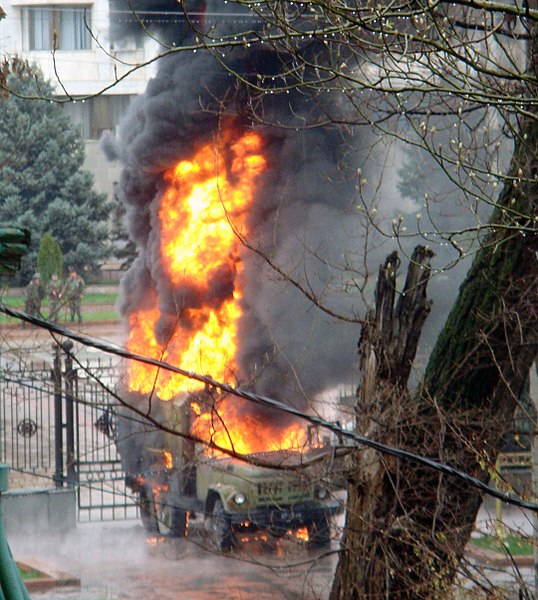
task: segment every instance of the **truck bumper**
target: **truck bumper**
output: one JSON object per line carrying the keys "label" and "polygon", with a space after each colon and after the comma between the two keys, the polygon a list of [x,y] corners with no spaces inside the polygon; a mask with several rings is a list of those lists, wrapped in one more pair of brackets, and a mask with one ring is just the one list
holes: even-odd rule
{"label": "truck bumper", "polygon": [[340,512],[341,508],[338,502],[324,505],[299,504],[291,506],[271,507],[238,513],[230,513],[232,526],[251,526],[264,529],[286,530],[305,526],[318,521],[324,518],[328,518]]}

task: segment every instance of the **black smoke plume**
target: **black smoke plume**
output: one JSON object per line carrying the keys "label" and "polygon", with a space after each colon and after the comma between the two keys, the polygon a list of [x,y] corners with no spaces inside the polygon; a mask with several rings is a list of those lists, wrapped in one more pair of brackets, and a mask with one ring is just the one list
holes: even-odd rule
{"label": "black smoke plume", "polygon": [[[239,83],[233,72],[255,83],[258,73],[273,73],[277,79],[286,68],[285,60],[260,45],[223,51],[217,58],[207,51],[181,52],[160,60],[157,76],[149,82],[146,92],[133,102],[116,139],[103,139],[104,149],[124,164],[118,192],[127,209],[127,226],[140,254],[122,281],[121,313],[125,316],[143,307],[150,297],[158,296],[163,317],[158,324],[158,334],[163,341],[170,336],[170,329],[177,321],[177,306],[192,307],[198,303],[196,289],[174,288],[159,263],[159,239],[156,212],[163,186],[162,173],[181,159],[189,158],[199,145],[215,139],[223,119],[234,119],[235,126],[246,130],[253,128],[263,136],[268,166],[258,187],[254,205],[248,217],[248,244],[256,248],[256,253],[242,246],[241,256],[244,266],[243,316],[239,325],[238,385],[302,406],[317,393],[354,379],[358,325],[333,318],[318,308],[270,265],[266,258],[336,313],[353,314],[353,296],[336,293],[346,275],[334,267],[355,250],[349,233],[352,223],[351,210],[356,193],[354,176],[355,142],[336,127],[310,128],[304,126],[317,122],[330,99],[316,98],[300,92],[254,95],[251,89]],[[232,273],[215,274],[210,286],[215,295],[229,293],[234,284]]]}

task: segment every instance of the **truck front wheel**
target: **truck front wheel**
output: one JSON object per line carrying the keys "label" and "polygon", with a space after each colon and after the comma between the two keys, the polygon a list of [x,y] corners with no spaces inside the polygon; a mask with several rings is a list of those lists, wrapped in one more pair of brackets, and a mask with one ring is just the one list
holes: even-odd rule
{"label": "truck front wheel", "polygon": [[233,545],[233,534],[230,517],[226,514],[221,499],[216,499],[213,506],[209,521],[209,528],[212,541],[217,550],[224,552],[230,550]]}

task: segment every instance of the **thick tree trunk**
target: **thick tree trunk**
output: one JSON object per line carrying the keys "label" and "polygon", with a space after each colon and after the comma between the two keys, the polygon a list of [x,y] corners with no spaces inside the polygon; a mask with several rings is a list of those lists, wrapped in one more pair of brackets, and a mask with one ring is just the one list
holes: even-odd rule
{"label": "thick tree trunk", "polygon": [[[538,239],[536,233],[538,160],[528,149],[537,149],[537,123],[529,123],[524,131],[528,141],[516,152],[512,170],[516,183],[518,172],[530,182],[516,187],[511,184],[504,189],[493,221],[497,226],[486,240],[460,290],[460,294],[431,356],[419,401],[422,407],[422,420],[438,420],[437,435],[420,428],[410,428],[407,444],[428,450],[428,454],[441,461],[449,463],[483,481],[488,481],[504,435],[511,426],[514,409],[538,350]],[[391,580],[391,597],[433,597],[435,584],[446,590],[450,586],[474,525],[482,494],[456,480],[439,476],[432,472],[420,473],[406,466],[405,484],[399,493],[407,530],[413,533],[413,548],[393,544],[391,549],[399,555],[398,575]],[[411,584],[422,590],[422,595],[402,593]],[[444,574],[442,580],[432,581],[431,570]]]}
{"label": "thick tree trunk", "polygon": [[[375,310],[370,312],[363,327],[359,344],[361,378],[356,415],[357,431],[381,442],[393,445],[400,445],[399,426],[404,417],[402,411],[408,410],[410,405],[406,385],[415,356],[422,326],[430,310],[430,304],[426,299],[426,287],[429,279],[431,251],[422,247],[417,247],[411,258],[405,285],[396,303],[396,282],[399,259],[396,252],[389,256],[379,272],[375,301]],[[397,469],[398,465],[371,449],[357,450],[351,457],[347,471],[349,484],[346,521],[340,558],[333,591],[333,598],[362,598],[375,596],[383,590],[388,571],[384,558],[387,536],[381,515],[390,514],[396,509],[394,495],[385,493],[386,473]]]}
{"label": "thick tree trunk", "polygon": [[[511,168],[512,181],[506,184],[491,222],[491,232],[484,240],[431,356],[421,391],[415,399],[409,401],[398,388],[394,396],[402,406],[395,422],[392,416],[382,419],[376,433],[378,438],[452,465],[486,482],[497,456],[503,435],[510,426],[516,403],[538,349],[538,241],[536,232],[538,185],[538,162],[534,153],[538,147],[538,125],[532,120],[524,125]],[[358,458],[350,477],[347,525],[332,593],[332,600],[368,598],[441,598],[448,595],[482,500],[481,493],[457,480],[408,463],[377,459],[377,469],[367,471]],[[390,385],[379,380],[386,394],[391,394]]]}

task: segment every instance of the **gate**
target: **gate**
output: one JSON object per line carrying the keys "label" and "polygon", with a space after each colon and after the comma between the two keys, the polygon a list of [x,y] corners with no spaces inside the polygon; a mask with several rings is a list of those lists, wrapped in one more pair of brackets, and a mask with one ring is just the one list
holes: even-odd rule
{"label": "gate", "polygon": [[54,440],[54,417],[53,390],[50,367],[46,363],[34,364],[28,369],[27,363],[21,361],[17,367],[4,370],[2,374],[1,397],[1,437],[0,459],[9,465],[16,487],[27,487],[50,486],[54,476],[55,455]]}
{"label": "gate", "polygon": [[50,487],[77,486],[78,518],[80,522],[134,518],[139,515],[135,500],[125,485],[120,460],[115,443],[115,400],[112,392],[118,376],[118,370],[111,358],[106,361],[98,359],[84,366],[74,363],[71,353],[74,345],[69,340],[61,346],[54,344],[52,365],[32,363],[27,357],[14,368],[3,368],[0,390],[2,402],[0,460],[10,465],[15,487]]}

